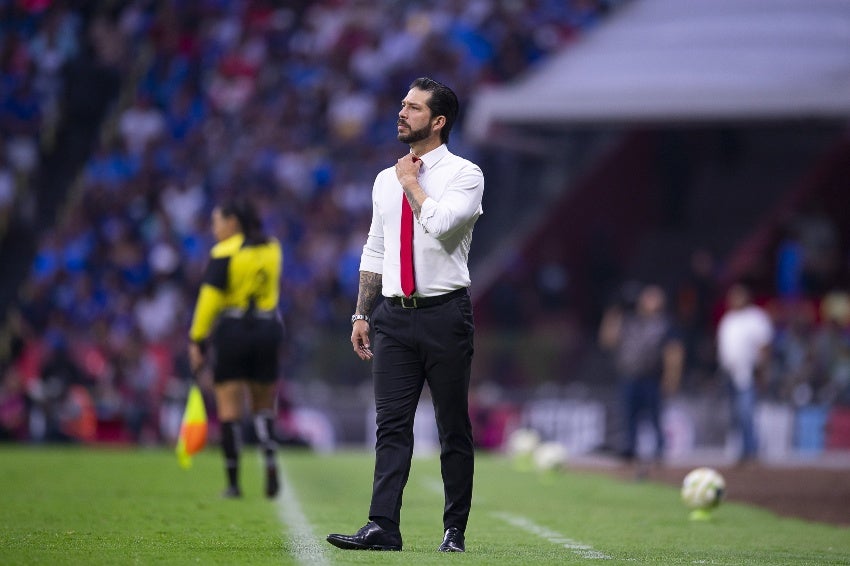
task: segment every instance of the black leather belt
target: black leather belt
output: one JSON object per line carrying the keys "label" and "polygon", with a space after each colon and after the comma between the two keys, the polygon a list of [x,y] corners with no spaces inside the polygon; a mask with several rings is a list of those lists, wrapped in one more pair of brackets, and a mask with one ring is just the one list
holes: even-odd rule
{"label": "black leather belt", "polygon": [[389,297],[385,299],[392,305],[408,309],[425,308],[443,304],[455,298],[468,295],[468,288],[462,288],[442,295],[426,297]]}

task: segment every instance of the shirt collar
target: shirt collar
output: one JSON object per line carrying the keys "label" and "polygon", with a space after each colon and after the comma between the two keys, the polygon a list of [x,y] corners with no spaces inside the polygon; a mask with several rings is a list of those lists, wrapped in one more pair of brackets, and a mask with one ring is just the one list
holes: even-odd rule
{"label": "shirt collar", "polygon": [[449,152],[446,144],[441,144],[440,146],[428,152],[422,156],[420,156],[424,166],[428,169],[432,168],[437,163],[445,156],[449,154]]}

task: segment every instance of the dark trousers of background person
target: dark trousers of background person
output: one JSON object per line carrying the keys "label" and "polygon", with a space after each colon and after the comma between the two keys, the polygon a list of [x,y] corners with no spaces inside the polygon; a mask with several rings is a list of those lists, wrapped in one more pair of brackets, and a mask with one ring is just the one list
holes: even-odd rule
{"label": "dark trousers of background person", "polygon": [[757,399],[756,387],[752,385],[743,389],[739,388],[732,382],[730,377],[728,383],[730,394],[733,421],[740,435],[741,447],[739,458],[740,463],[757,458],[758,446],[755,425],[755,414]]}
{"label": "dark trousers of background person", "polygon": [[662,396],[659,378],[651,377],[626,377],[621,380],[621,400],[626,428],[625,433],[625,444],[622,451],[622,456],[627,459],[633,459],[637,454],[637,441],[640,418],[645,415],[653,428],[656,440],[655,459],[662,459],[664,450],[664,437],[661,422]]}
{"label": "dark trousers of background person", "polygon": [[379,304],[372,317],[374,332],[372,365],[377,416],[376,456],[372,498],[369,519],[386,518],[399,525],[403,491],[409,476],[414,443],[413,432],[414,418],[424,383],[428,383],[433,401],[441,449],[441,468],[445,494],[444,528],[455,527],[465,532],[471,505],[474,463],[474,451],[471,425],[468,409],[468,393],[470,380],[474,329],[471,301],[467,293],[441,304],[417,309],[406,309],[387,300]]}

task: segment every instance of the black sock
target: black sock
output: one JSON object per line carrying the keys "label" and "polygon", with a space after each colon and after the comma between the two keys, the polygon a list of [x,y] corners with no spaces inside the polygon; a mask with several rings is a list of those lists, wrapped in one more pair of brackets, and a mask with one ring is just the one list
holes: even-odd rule
{"label": "black sock", "polygon": [[255,431],[264,455],[265,463],[267,467],[276,467],[276,459],[277,443],[274,434],[274,418],[270,411],[264,411],[257,414],[254,419]]}
{"label": "black sock", "polygon": [[222,449],[224,454],[228,483],[230,487],[239,488],[239,446],[240,426],[238,422],[233,421],[221,422],[221,437]]}

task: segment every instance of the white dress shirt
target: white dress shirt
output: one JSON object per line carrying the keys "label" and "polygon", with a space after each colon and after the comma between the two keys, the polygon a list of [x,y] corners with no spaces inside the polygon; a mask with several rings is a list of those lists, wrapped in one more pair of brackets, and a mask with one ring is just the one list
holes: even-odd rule
{"label": "white dress shirt", "polygon": [[[477,165],[450,152],[444,144],[422,156],[418,182],[428,197],[422,205],[420,216],[414,223],[413,254],[416,289],[414,296],[434,296],[444,294],[471,285],[467,261],[471,243],[474,224],[483,211],[481,204],[484,186],[483,174]],[[372,192],[373,215],[366,243],[361,257],[360,270],[382,274],[383,296],[403,296],[400,278],[400,229],[402,196],[404,192],[392,166],[382,171],[376,177]]]}
{"label": "white dress shirt", "polygon": [[721,367],[729,373],[733,382],[738,389],[745,390],[751,387],[753,383],[753,373],[758,363],[761,350],[770,344],[773,337],[773,327],[768,314],[762,308],[753,305],[737,310],[730,310],[723,315],[718,326],[717,339],[718,356]]}

